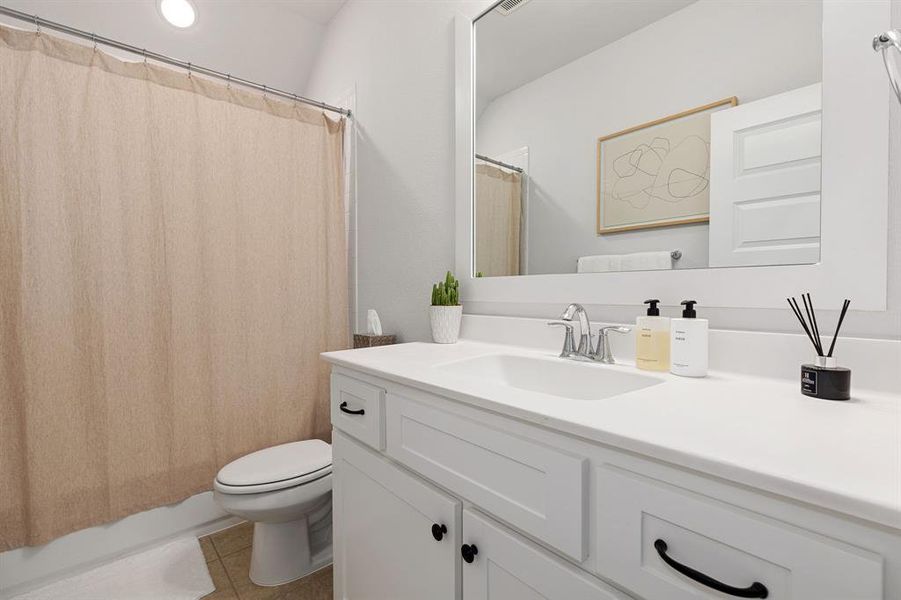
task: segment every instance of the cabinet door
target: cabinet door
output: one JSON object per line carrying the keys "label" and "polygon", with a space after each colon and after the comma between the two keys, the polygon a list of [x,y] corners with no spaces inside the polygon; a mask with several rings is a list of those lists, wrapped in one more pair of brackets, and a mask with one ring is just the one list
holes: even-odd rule
{"label": "cabinet door", "polygon": [[627,596],[600,581],[573,567],[511,531],[474,511],[468,509],[463,512],[463,543],[460,554],[473,561],[463,564],[463,600],[625,600]]}
{"label": "cabinet door", "polygon": [[461,508],[460,503],[383,459],[336,431],[333,437],[333,505],[335,600],[459,600],[459,585]]}

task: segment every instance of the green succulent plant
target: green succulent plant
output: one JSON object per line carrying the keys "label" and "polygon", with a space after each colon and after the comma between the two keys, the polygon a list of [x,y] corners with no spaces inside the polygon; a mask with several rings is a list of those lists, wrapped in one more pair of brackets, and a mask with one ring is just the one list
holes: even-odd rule
{"label": "green succulent plant", "polygon": [[459,281],[455,279],[451,271],[448,271],[444,280],[433,285],[431,297],[431,306],[459,306]]}

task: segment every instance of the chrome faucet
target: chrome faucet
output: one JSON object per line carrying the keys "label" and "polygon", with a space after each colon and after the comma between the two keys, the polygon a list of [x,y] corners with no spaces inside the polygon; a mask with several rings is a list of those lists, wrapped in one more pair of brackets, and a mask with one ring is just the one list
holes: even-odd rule
{"label": "chrome faucet", "polygon": [[591,335],[590,324],[587,313],[583,306],[579,304],[573,303],[566,308],[560,317],[560,321],[571,322],[574,316],[578,318],[580,329],[580,339],[576,354],[586,358],[590,358],[591,352]]}
{"label": "chrome faucet", "polygon": [[[616,364],[609,343],[609,332],[626,333],[632,330],[628,327],[614,326],[603,327],[599,330],[596,348],[591,348],[591,341],[593,337],[587,312],[582,305],[573,303],[566,308],[558,320],[548,322],[548,326],[561,326],[565,328],[565,335],[563,348],[559,356],[566,359],[595,361],[607,364]],[[574,333],[573,318],[578,318],[580,329],[580,341],[577,349],[574,342]]]}

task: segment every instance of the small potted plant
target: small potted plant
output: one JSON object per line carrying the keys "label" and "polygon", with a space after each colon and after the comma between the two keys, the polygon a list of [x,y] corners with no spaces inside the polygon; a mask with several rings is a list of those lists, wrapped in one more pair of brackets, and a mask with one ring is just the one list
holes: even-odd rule
{"label": "small potted plant", "polygon": [[432,289],[430,313],[430,324],[434,342],[444,344],[454,343],[458,341],[462,317],[462,306],[459,302],[459,282],[449,270],[444,281],[434,284]]}

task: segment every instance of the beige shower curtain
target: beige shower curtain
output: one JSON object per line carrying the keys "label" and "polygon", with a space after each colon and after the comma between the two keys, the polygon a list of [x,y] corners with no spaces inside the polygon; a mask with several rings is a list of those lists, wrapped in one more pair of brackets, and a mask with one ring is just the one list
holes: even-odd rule
{"label": "beige shower curtain", "polygon": [[522,177],[520,173],[508,171],[488,164],[477,164],[476,169],[476,199],[475,203],[476,225],[475,229],[476,241],[476,271],[481,272],[483,276],[507,276],[520,274],[520,248],[522,212]]}
{"label": "beige shower curtain", "polygon": [[210,488],[218,467],[244,453],[295,439],[330,436],[327,371],[317,357],[321,351],[346,347],[348,337],[345,228],[342,189],[342,122],[333,122],[319,112],[141,62],[124,63],[101,52],[46,35],[0,28],[0,459],[0,550],[42,543],[65,533],[177,500]]}

